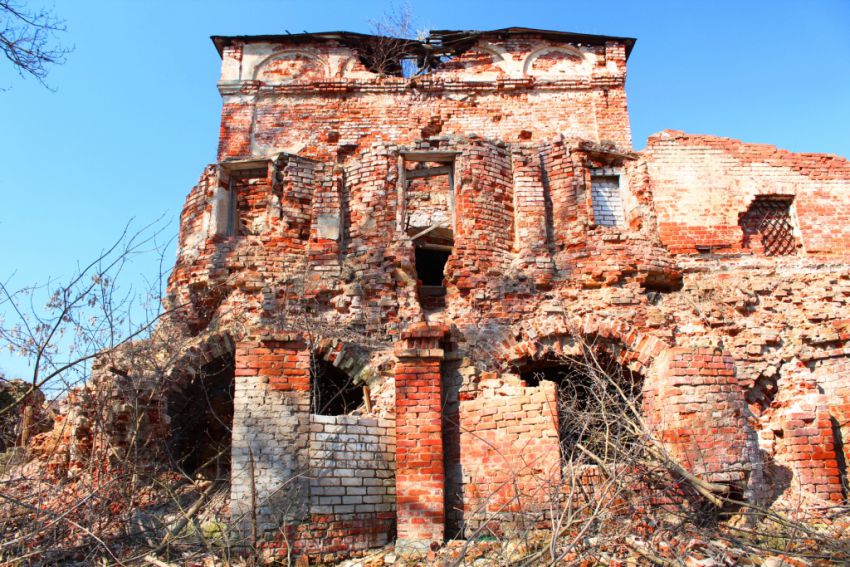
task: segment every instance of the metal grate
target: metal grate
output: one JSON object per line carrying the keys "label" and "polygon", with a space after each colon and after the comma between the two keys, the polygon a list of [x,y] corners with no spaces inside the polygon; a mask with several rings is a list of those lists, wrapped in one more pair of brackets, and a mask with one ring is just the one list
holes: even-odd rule
{"label": "metal grate", "polygon": [[795,253],[796,246],[790,212],[791,199],[766,196],[757,196],[748,209],[742,216],[740,224],[744,234],[743,244],[745,248],[756,249],[760,247],[766,256],[790,255]]}

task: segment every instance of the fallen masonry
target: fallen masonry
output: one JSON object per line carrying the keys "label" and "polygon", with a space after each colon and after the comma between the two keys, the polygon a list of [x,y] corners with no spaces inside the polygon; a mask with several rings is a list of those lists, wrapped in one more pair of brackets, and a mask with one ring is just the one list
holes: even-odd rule
{"label": "fallen masonry", "polygon": [[439,31],[420,42],[341,32],[266,36],[212,37],[222,61],[219,87],[223,100],[218,161],[206,168],[183,207],[177,261],[168,284],[169,330],[186,345],[154,371],[115,354],[100,362],[88,390],[72,394],[55,466],[68,474],[99,444],[85,417],[85,391],[112,389],[110,443],[126,446],[122,380],[143,375],[147,390],[143,438],[164,440],[188,471],[230,470],[230,516],[239,529],[276,552],[339,559],[394,542],[400,554],[424,554],[445,542],[507,526],[576,483],[592,486],[608,471],[604,462],[586,461],[577,477],[569,463],[583,451],[603,453],[578,438],[563,403],[586,404],[588,357],[621,376],[637,392],[643,420],[659,446],[687,475],[765,508],[826,511],[847,503],[850,423],[850,162],[837,156],[797,153],[731,139],[666,130],[650,137],[644,151],[633,152],[624,85],[633,39],[515,28],[483,32]]}

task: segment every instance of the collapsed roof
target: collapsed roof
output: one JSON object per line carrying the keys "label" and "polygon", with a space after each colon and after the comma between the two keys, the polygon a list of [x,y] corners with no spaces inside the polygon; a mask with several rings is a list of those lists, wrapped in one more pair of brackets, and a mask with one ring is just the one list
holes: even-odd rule
{"label": "collapsed roof", "polygon": [[486,31],[470,30],[432,30],[424,40],[390,37],[352,32],[340,31],[288,34],[224,36],[210,36],[220,56],[225,48],[237,42],[293,44],[315,42],[335,41],[356,48],[367,48],[375,42],[386,41],[400,42],[408,56],[423,60],[434,57],[456,55],[468,49],[481,37],[505,38],[515,36],[532,35],[541,36],[552,41],[572,44],[597,45],[604,45],[609,42],[621,43],[625,45],[627,59],[636,43],[635,38],[567,32],[520,27],[511,27]]}

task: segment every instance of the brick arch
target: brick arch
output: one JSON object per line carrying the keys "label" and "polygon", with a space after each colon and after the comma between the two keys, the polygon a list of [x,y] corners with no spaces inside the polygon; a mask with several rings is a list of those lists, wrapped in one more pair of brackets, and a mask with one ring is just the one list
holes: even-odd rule
{"label": "brick arch", "polygon": [[164,453],[172,464],[188,474],[216,474],[229,471],[231,466],[232,422],[234,416],[235,372],[235,344],[228,332],[208,334],[197,338],[179,352],[165,372],[166,381],[158,396],[156,416],[163,416],[161,430]]}
{"label": "brick arch", "polygon": [[654,361],[670,345],[661,340],[641,332],[625,321],[617,319],[601,319],[590,316],[570,322],[562,319],[552,320],[532,320],[523,324],[517,328],[510,339],[502,341],[496,356],[498,365],[504,370],[516,366],[522,361],[537,360],[553,355],[560,356],[573,356],[581,354],[584,344],[598,344],[607,346],[617,362],[642,375],[647,376]]}
{"label": "brick arch", "polygon": [[312,349],[315,355],[347,373],[355,384],[360,383],[368,385],[371,380],[377,373],[370,364],[371,358],[369,351],[358,345],[334,338],[329,338],[318,341]]}
{"label": "brick arch", "polygon": [[273,53],[261,61],[254,67],[253,74],[253,79],[259,81],[264,81],[263,76],[275,62],[281,62],[286,59],[306,60],[307,64],[296,70],[296,73],[292,77],[281,76],[280,80],[272,81],[275,83],[284,84],[293,82],[316,81],[323,80],[330,76],[329,67],[327,61],[312,54],[304,51],[292,49],[288,49]]}
{"label": "brick arch", "polygon": [[338,69],[336,76],[343,79],[371,78],[378,77],[378,74],[370,70],[364,66],[358,57],[348,57],[339,62]]}
{"label": "brick arch", "polygon": [[173,386],[182,381],[183,377],[193,376],[206,364],[227,355],[233,355],[235,351],[235,343],[229,332],[223,332],[204,335],[193,340],[191,344],[183,348],[168,366],[165,373],[166,381]]}
{"label": "brick arch", "polygon": [[522,74],[525,77],[531,76],[534,63],[542,56],[555,53],[565,55],[570,61],[574,61],[577,67],[581,68],[587,60],[584,54],[578,49],[567,46],[547,46],[534,51],[528,55],[523,63]]}

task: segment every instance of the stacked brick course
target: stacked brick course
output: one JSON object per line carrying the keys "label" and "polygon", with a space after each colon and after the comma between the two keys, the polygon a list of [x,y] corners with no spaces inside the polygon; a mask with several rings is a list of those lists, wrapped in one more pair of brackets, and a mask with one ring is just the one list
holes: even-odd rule
{"label": "stacked brick course", "polygon": [[561,485],[561,459],[556,408],[558,403],[555,384],[545,381],[540,387],[530,388],[505,383],[495,377],[482,380],[480,396],[461,402],[460,445],[465,478],[463,495],[464,519],[468,529],[478,528],[480,524],[510,519],[512,514],[534,510],[552,503],[552,491]]}
{"label": "stacked brick course", "polygon": [[395,509],[395,423],[390,420],[382,420],[357,416],[334,416],[312,415],[310,431],[310,466],[315,475],[310,478],[310,513],[319,514],[338,515],[355,514],[365,519],[372,515],[376,517],[390,515]]}

